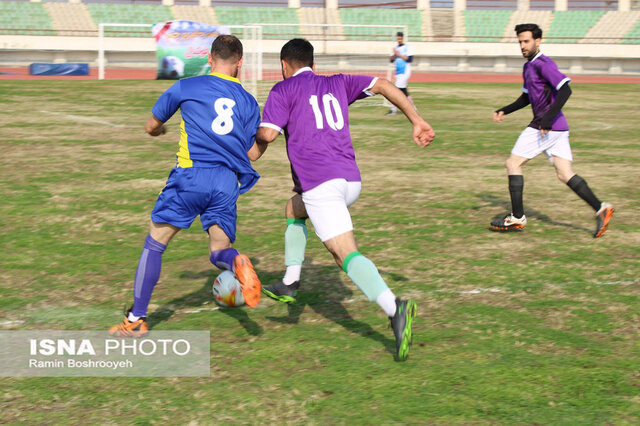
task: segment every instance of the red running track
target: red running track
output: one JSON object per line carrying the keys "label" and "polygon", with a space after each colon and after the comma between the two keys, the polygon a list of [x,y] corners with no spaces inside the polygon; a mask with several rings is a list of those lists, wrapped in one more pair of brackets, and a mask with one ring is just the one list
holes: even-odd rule
{"label": "red running track", "polygon": [[[411,78],[411,82],[459,82],[466,83],[470,82],[481,83],[519,83],[523,80],[520,74],[498,74],[476,73],[417,73],[413,72]],[[90,69],[90,74],[86,76],[47,76],[29,75],[28,68],[0,68],[0,80],[98,80],[98,70],[94,68]],[[156,78],[156,69],[105,69],[105,76],[107,80],[148,80]],[[640,83],[640,76],[577,75],[571,77],[573,83]],[[363,74],[372,74],[363,70]]]}

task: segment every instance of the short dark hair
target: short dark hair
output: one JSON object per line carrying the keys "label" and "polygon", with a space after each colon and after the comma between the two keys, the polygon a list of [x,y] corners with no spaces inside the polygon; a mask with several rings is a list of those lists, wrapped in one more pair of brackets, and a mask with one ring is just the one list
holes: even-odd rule
{"label": "short dark hair", "polygon": [[243,57],[243,46],[240,40],[236,37],[232,35],[218,35],[211,45],[211,53],[212,57],[216,57],[224,60],[233,59],[238,60]]}
{"label": "short dark hair", "polygon": [[312,44],[307,39],[295,38],[289,41],[281,48],[280,59],[294,65],[302,67],[307,66],[312,66],[314,61],[314,49]]}
{"label": "short dark hair", "polygon": [[540,27],[536,24],[532,23],[526,23],[524,24],[519,24],[515,26],[515,30],[516,34],[519,34],[523,32],[530,31],[532,32],[532,35],[534,39],[541,39],[542,37],[542,31]]}
{"label": "short dark hair", "polygon": [[403,32],[399,31],[396,35],[402,37],[404,36]]}

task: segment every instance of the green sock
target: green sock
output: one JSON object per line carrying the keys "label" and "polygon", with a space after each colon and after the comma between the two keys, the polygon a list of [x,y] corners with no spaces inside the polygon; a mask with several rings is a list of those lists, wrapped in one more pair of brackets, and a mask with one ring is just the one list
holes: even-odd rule
{"label": "green sock", "polygon": [[304,260],[306,244],[308,235],[308,231],[304,219],[287,219],[287,228],[285,232],[285,266],[302,265]]}
{"label": "green sock", "polygon": [[370,301],[376,301],[379,295],[388,289],[388,287],[380,275],[374,263],[363,255],[356,251],[347,256],[343,264],[343,269],[360,290],[367,296]]}

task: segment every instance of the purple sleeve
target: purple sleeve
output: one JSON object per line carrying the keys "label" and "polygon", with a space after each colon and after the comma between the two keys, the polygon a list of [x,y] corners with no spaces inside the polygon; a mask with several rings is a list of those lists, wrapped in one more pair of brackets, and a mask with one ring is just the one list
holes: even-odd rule
{"label": "purple sleeve", "polygon": [[345,85],[348,102],[350,104],[359,99],[361,99],[373,95],[366,92],[376,83],[377,78],[363,75],[348,75],[342,75]]}
{"label": "purple sleeve", "polygon": [[570,80],[567,76],[560,72],[557,66],[552,60],[548,62],[541,62],[539,69],[539,74],[550,84],[554,87],[557,92],[564,83],[570,81]]}
{"label": "purple sleeve", "polygon": [[271,91],[269,94],[263,110],[263,116],[259,126],[264,127],[269,127],[281,132],[286,126],[289,119],[289,106],[285,96],[281,92],[281,86],[277,84]]}
{"label": "purple sleeve", "polygon": [[181,100],[180,81],[177,81],[159,97],[152,109],[152,113],[159,121],[165,122],[169,120],[173,114],[177,111],[180,106]]}

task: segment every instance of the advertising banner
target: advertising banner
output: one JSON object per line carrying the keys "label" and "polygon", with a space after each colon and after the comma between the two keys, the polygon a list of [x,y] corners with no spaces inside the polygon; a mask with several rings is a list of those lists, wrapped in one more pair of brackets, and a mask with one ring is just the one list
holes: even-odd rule
{"label": "advertising banner", "polygon": [[219,34],[230,34],[229,28],[225,26],[204,24],[192,21],[179,20],[159,23],[152,27],[152,32],[156,40],[157,52],[157,79],[177,79],[210,73],[210,67],[208,63],[208,56],[212,43]]}

